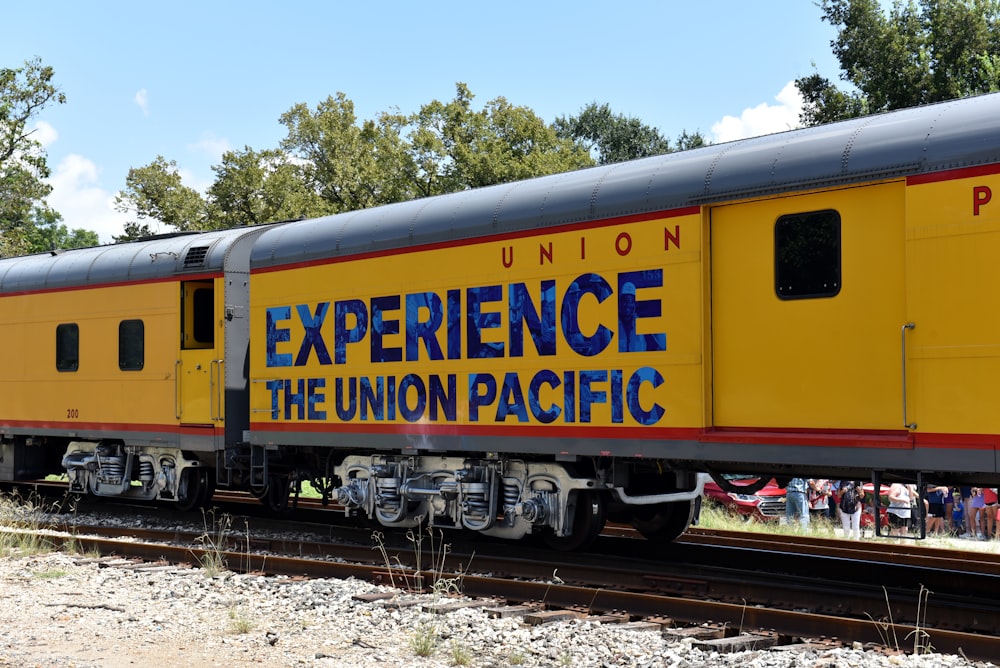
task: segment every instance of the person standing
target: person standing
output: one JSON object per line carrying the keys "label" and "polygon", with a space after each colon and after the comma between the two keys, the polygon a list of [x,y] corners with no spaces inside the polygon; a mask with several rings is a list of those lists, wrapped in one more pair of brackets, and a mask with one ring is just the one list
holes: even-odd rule
{"label": "person standing", "polygon": [[908,533],[911,517],[912,499],[911,486],[900,483],[893,483],[890,488],[888,496],[889,504],[887,511],[892,535],[899,536],[904,536]]}
{"label": "person standing", "polygon": [[808,527],[810,519],[809,516],[809,507],[806,496],[807,488],[807,483],[805,479],[797,478],[793,478],[789,482],[786,488],[786,521],[790,522],[797,518],[803,528]]}
{"label": "person standing", "polygon": [[852,538],[857,541],[861,538],[860,521],[862,510],[861,495],[862,483],[858,481],[844,480],[839,483],[839,501],[838,505],[845,538]]}
{"label": "person standing", "polygon": [[926,523],[926,530],[928,534],[939,534],[945,531],[945,521],[946,511],[944,499],[949,490],[948,486],[934,485],[928,484],[926,487],[926,493],[925,497],[927,522]]}
{"label": "person standing", "polygon": [[974,487],[971,491],[972,495],[970,503],[967,506],[967,511],[971,516],[971,521],[970,538],[975,538],[981,540],[985,540],[982,527],[984,523],[984,519],[985,499],[982,488]]}
{"label": "person standing", "polygon": [[830,481],[825,479],[808,479],[808,498],[810,510],[815,512],[817,518],[828,518],[829,500],[832,494]]}

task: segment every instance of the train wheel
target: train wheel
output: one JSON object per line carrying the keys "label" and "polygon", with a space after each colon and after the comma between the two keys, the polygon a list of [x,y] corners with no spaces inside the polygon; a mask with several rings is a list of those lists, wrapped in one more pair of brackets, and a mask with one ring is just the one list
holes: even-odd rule
{"label": "train wheel", "polygon": [[263,496],[259,497],[262,503],[269,509],[274,512],[284,512],[288,510],[291,485],[291,479],[287,477],[272,475],[269,479],[266,492]]}
{"label": "train wheel", "polygon": [[631,519],[632,526],[647,539],[656,542],[671,542],[682,534],[689,526],[694,510],[694,501],[679,501],[645,506],[636,506]]}
{"label": "train wheel", "polygon": [[175,503],[176,507],[183,512],[191,511],[197,508],[204,508],[208,503],[214,491],[214,479],[210,470],[197,467],[192,467],[184,470],[178,492],[178,497]]}
{"label": "train wheel", "polygon": [[592,543],[604,528],[607,513],[606,508],[605,497],[597,492],[589,490],[576,491],[571,535],[565,536],[556,536],[550,529],[543,534],[546,544],[553,549],[564,551],[571,551],[586,547]]}

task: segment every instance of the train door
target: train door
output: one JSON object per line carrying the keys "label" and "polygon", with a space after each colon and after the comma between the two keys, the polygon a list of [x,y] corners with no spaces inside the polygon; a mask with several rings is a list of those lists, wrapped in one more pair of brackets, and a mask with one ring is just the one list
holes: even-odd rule
{"label": "train door", "polygon": [[900,430],[903,425],[901,327],[905,322],[905,291],[904,184],[899,182],[721,206],[711,209],[711,249],[713,377],[713,422],[716,427],[780,430],[787,428],[838,434],[848,431]]}
{"label": "train door", "polygon": [[222,418],[222,372],[222,364],[216,348],[215,325],[215,292],[212,281],[188,281],[181,284],[181,335],[179,359],[177,364],[178,392],[178,406],[177,417],[183,425],[212,425]]}

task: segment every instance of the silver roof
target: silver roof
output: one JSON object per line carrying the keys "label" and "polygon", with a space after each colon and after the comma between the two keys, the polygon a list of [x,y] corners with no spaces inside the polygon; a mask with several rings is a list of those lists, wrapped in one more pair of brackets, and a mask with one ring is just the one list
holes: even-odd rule
{"label": "silver roof", "polygon": [[654,157],[287,224],[271,228],[257,240],[251,258],[252,269],[402,247],[660,211],[748,197],[1000,162],[1000,94],[992,94]]}
{"label": "silver roof", "polygon": [[205,273],[217,273],[223,270],[229,250],[238,239],[249,233],[247,229],[229,230],[167,236],[134,242],[10,258],[0,260],[0,294],[18,292],[158,279],[180,274]]}

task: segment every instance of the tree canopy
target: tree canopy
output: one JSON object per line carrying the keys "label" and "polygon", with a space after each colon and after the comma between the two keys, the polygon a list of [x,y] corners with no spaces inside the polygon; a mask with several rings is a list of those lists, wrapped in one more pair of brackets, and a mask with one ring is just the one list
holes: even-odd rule
{"label": "tree canopy", "polygon": [[358,121],[353,102],[340,92],[311,108],[303,103],[296,104],[278,119],[288,132],[278,148],[258,151],[246,146],[242,152],[226,152],[220,165],[212,166],[217,178],[204,197],[183,185],[175,162],[159,156],[147,166],[130,169],[125,189],[118,193],[116,208],[137,215],[117,242],[151,233],[147,220],[154,220],[178,230],[219,228],[330,214],[571,170],[595,164],[586,147],[571,137],[562,136],[527,107],[513,105],[500,96],[479,109],[472,108],[474,96],[465,84],[458,83],[453,101],[432,100],[414,113],[384,112],[373,119]]}
{"label": "tree canopy", "polygon": [[609,105],[592,102],[581,110],[578,115],[569,117],[558,117],[554,124],[558,136],[573,140],[589,150],[599,164],[609,164],[681,150],[699,147],[708,143],[700,133],[689,135],[686,131],[678,137],[676,148],[672,148],[668,139],[662,136],[659,130],[643,123],[639,119],[614,113]]}
{"label": "tree canopy", "polygon": [[50,174],[44,149],[34,136],[34,130],[28,124],[46,105],[65,103],[64,94],[53,84],[54,70],[37,58],[25,62],[21,68],[0,68],[0,255],[21,254],[33,250],[29,233],[36,220],[50,219],[53,213],[45,201],[52,188],[44,181]]}
{"label": "tree canopy", "polygon": [[838,33],[831,46],[841,68],[840,78],[851,86],[845,91],[818,73],[798,79],[796,83],[805,101],[801,122],[811,125],[1000,90],[1000,0],[911,0],[905,4],[897,0],[887,16],[877,0],[822,0],[823,19],[837,28]]}

